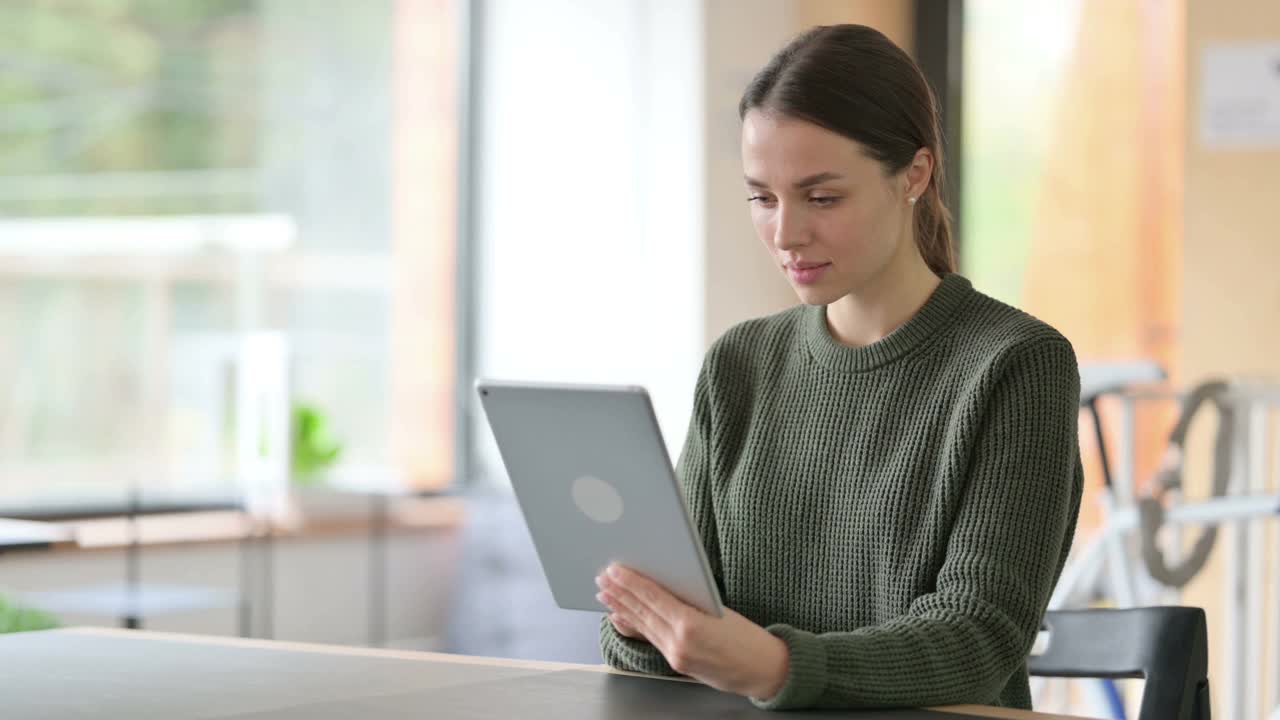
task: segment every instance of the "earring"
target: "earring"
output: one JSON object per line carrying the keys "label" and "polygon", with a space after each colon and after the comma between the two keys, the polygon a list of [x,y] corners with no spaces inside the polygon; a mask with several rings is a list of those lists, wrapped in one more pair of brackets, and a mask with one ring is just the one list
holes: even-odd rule
{"label": "earring", "polygon": [[909,197],[908,200],[909,204],[913,205],[916,203],[917,199],[916,197]]}

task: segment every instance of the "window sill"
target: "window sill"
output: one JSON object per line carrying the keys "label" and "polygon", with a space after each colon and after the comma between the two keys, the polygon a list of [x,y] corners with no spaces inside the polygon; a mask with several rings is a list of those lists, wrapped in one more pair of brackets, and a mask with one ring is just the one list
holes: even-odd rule
{"label": "window sill", "polygon": [[[137,543],[145,547],[237,542],[243,539],[263,536],[263,528],[253,528],[245,515],[236,511],[208,511],[144,515],[132,521],[124,517],[115,517],[65,521],[55,524],[70,531],[76,542],[47,547],[48,552],[79,552],[116,549],[129,546],[136,533]],[[268,529],[272,539],[309,539],[361,535],[384,529],[388,532],[432,531],[455,529],[461,525],[465,512],[464,500],[456,497],[400,498],[387,498],[385,526],[377,524],[370,509],[363,504],[337,511],[331,509],[318,513],[300,512],[289,522],[275,524]]]}

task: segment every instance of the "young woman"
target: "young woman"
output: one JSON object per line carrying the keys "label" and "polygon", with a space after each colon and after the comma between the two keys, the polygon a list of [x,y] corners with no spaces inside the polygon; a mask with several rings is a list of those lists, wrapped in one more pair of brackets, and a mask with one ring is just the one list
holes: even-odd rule
{"label": "young woman", "polygon": [[677,473],[727,607],[724,618],[705,616],[638,573],[615,566],[596,579],[610,614],[602,621],[602,654],[616,668],[659,674],[684,674],[768,708],[920,706],[970,703],[1030,708],[1026,661],[1074,534],[1083,483],[1077,443],[1078,367],[1071,344],[1048,325],[978,292],[955,272],[948,217],[944,203],[941,140],[935,102],[916,64],[882,34],[864,26],[817,27],[792,41],[752,80],[741,101],[742,155],[751,217],[761,240],[802,301],[793,309],[737,325],[716,341],[706,355],[696,387],[694,412]]}

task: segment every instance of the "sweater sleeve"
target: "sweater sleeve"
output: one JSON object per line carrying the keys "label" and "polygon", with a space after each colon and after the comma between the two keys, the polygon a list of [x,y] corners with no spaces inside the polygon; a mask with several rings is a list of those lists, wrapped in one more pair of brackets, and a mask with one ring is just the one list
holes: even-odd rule
{"label": "sweater sleeve", "polygon": [[767,629],[785,641],[790,651],[790,668],[783,689],[770,700],[751,699],[756,706],[771,710],[810,707],[922,706],[992,702],[1011,675],[1025,664],[1073,537],[1082,491],[1082,478],[1077,441],[1079,374],[1073,350],[1064,339],[1037,340],[1014,349],[995,378],[974,422],[978,429],[964,489],[933,591],[917,598],[904,614],[884,623],[847,632],[815,634],[782,623]]}
{"label": "sweater sleeve", "polygon": [[[683,448],[675,470],[690,517],[704,546],[713,577],[723,599],[724,589],[716,527],[711,503],[710,418],[707,362],[703,364],[695,388],[694,407]],[[606,614],[601,620],[600,639],[603,658],[611,666],[622,670],[659,675],[678,675],[656,647],[647,641],[628,638],[618,634]]]}

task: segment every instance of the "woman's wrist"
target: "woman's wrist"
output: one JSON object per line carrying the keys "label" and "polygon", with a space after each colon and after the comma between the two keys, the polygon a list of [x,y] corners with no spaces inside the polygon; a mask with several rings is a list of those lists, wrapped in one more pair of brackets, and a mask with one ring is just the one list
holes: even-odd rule
{"label": "woman's wrist", "polygon": [[778,694],[785,685],[789,670],[789,661],[790,651],[785,641],[771,633],[767,633],[771,641],[770,650],[764,654],[764,661],[760,664],[762,671],[760,679],[756,682],[756,687],[748,695],[759,700],[769,700]]}

